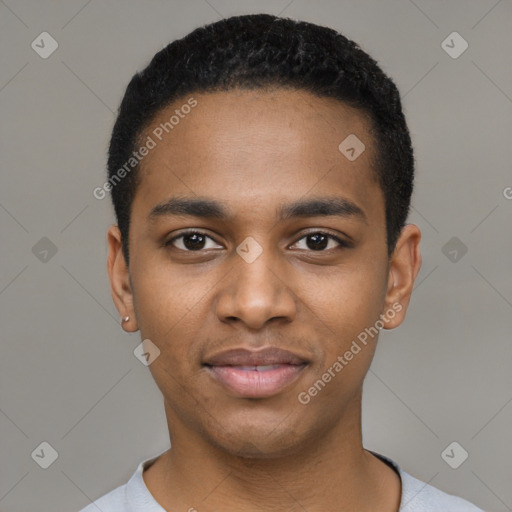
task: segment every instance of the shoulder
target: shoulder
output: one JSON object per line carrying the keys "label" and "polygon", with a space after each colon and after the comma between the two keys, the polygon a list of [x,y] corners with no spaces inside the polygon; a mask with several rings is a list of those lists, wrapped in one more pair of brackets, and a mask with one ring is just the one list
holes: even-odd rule
{"label": "shoulder", "polygon": [[98,512],[99,509],[103,512],[129,512],[129,510],[126,495],[126,491],[127,483],[118,487],[91,503],[87,506],[78,512]]}
{"label": "shoulder", "polygon": [[459,497],[448,494],[422,481],[417,479],[406,472],[395,462],[392,459],[372,451],[370,452],[395,470],[399,474],[402,485],[402,491],[399,512],[484,512],[482,509]]}
{"label": "shoulder", "polygon": [[116,488],[88,505],[79,512],[110,512],[138,512],[142,510],[146,512],[165,512],[163,508],[156,502],[145,485],[142,475],[143,471],[153,463],[158,457],[157,456],[140,462],[137,468],[128,482]]}
{"label": "shoulder", "polygon": [[385,456],[370,450],[369,451],[374,455],[396,471],[400,476],[402,483],[402,495],[400,499],[400,508],[398,512],[439,512],[442,510],[444,512],[484,512],[482,509],[463,499],[444,492],[406,473],[396,462]]}
{"label": "shoulder", "polygon": [[430,485],[415,478],[404,471],[400,469],[400,474],[402,481],[402,500],[399,512],[437,512],[441,510],[448,512],[483,512],[481,509],[469,502],[459,497],[448,494]]}

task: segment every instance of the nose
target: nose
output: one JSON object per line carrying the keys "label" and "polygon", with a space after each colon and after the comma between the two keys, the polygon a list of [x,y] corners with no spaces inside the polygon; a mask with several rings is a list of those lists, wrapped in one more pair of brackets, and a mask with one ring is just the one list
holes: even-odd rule
{"label": "nose", "polygon": [[251,329],[257,330],[263,328],[267,322],[279,319],[286,323],[295,320],[297,300],[292,290],[290,276],[284,267],[284,262],[277,262],[277,258],[271,256],[269,249],[265,249],[256,260],[249,263],[237,254],[233,255],[233,269],[223,281],[223,287],[218,294],[216,302],[216,313],[221,322],[234,323],[241,322]]}

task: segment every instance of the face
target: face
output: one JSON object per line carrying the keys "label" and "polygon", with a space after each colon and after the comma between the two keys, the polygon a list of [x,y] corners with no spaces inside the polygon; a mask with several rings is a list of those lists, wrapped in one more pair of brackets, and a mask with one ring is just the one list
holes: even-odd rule
{"label": "face", "polygon": [[[132,207],[129,242],[130,262],[128,269],[122,256],[118,227],[109,229],[109,269],[113,296],[121,316],[131,315],[123,327],[130,332],[140,329],[142,340],[150,339],[161,354],[148,366],[164,397],[171,437],[188,432],[229,453],[265,457],[294,452],[334,428],[341,428],[359,413],[362,382],[373,357],[378,327],[393,328],[402,321],[419,264],[419,232],[415,226],[404,229],[391,262],[387,254],[384,196],[372,172],[373,145],[368,122],[361,113],[334,99],[318,98],[302,91],[278,90],[270,91],[234,91],[192,95],[198,104],[158,140],[154,133],[189,99],[184,98],[159,113],[145,134],[157,142],[140,164],[140,181]],[[365,144],[365,150],[354,160],[337,148],[352,133]]]}

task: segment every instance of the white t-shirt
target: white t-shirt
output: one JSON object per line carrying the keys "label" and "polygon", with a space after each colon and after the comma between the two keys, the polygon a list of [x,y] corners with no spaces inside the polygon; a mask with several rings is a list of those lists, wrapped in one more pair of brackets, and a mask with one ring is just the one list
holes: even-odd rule
{"label": "white t-shirt", "polygon": [[[484,512],[483,510],[463,499],[443,492],[413,477],[404,471],[392,460],[379,454],[371,452],[392,467],[399,473],[402,484],[402,491],[399,512]],[[158,457],[158,456],[140,462],[135,472],[127,483],[116,488],[84,508],[79,512],[166,512],[164,508],[158,504],[146,486],[142,476],[143,471],[151,465]]]}

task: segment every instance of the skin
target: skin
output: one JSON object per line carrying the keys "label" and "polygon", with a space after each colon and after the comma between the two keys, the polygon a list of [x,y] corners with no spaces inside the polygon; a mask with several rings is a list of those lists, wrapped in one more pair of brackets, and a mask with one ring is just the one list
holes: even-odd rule
{"label": "skin", "polygon": [[[348,348],[357,336],[399,302],[403,309],[385,321],[384,329],[393,329],[402,323],[421,264],[419,227],[406,224],[390,259],[387,255],[384,196],[372,173],[373,146],[368,121],[362,113],[334,99],[318,98],[303,91],[277,89],[194,94],[198,104],[140,163],[140,182],[132,207],[129,241],[130,261],[128,268],[121,250],[121,235],[116,225],[108,229],[108,268],[113,299],[121,316],[131,318],[122,327],[130,333],[140,329],[141,339],[150,339],[161,351],[149,368],[163,396],[172,447],[142,474],[148,489],[165,510],[232,511],[398,511],[402,484],[394,471],[363,448],[361,436],[361,401],[363,381],[373,358],[377,335],[305,406],[296,399],[300,392],[307,391]],[[272,345],[297,353],[310,361],[297,380],[275,396],[260,399],[240,398],[213,380],[201,363],[219,350],[243,347],[258,348]],[[366,216],[312,216],[279,220],[275,209],[290,202],[316,197],[345,198],[360,207]],[[213,199],[222,203],[232,215],[226,219],[170,215],[147,219],[154,206],[174,196]],[[350,161],[337,149],[341,141],[354,132],[367,148],[355,161]],[[260,244],[263,253],[249,264],[235,250],[250,235]],[[166,248],[163,244],[186,229],[196,229],[208,236],[199,247],[182,237]],[[159,113],[144,137],[185,102],[185,97]],[[332,239],[323,245],[310,236],[321,231],[352,243],[347,249]]]}

